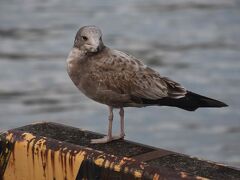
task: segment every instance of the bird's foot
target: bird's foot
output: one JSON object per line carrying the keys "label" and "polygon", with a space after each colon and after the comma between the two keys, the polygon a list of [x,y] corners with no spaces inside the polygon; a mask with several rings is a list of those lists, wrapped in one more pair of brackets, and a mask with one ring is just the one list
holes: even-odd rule
{"label": "bird's foot", "polygon": [[96,144],[103,143],[107,143],[113,140],[113,137],[107,136],[102,137],[104,138],[95,139],[91,139],[91,144]]}
{"label": "bird's foot", "polygon": [[102,137],[104,138],[95,139],[91,139],[91,144],[95,144],[106,143],[116,140],[120,139],[124,139],[125,134],[121,134],[117,136],[111,136],[113,137],[107,136]]}

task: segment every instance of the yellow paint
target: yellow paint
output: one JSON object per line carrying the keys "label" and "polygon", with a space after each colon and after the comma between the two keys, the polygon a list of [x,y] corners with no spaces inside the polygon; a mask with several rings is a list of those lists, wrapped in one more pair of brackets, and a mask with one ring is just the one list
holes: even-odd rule
{"label": "yellow paint", "polygon": [[160,177],[159,174],[154,174],[153,179],[154,180],[159,180]]}
{"label": "yellow paint", "polygon": [[101,167],[103,165],[104,159],[101,157],[100,157],[95,160],[95,164]]}
{"label": "yellow paint", "polygon": [[30,133],[23,133],[22,135],[24,138],[24,140],[29,141],[37,137],[35,136]]}
{"label": "yellow paint", "polygon": [[[114,171],[120,172],[121,171],[121,167],[127,162],[125,160],[128,158],[123,158],[120,162],[119,164],[115,164],[114,167]],[[133,173],[133,175],[137,178],[141,178],[142,176],[142,171],[139,170],[135,170]],[[129,171],[128,167],[125,167],[124,170],[125,173],[129,172]],[[110,166],[111,168],[111,163]]]}
{"label": "yellow paint", "polygon": [[[113,166],[114,170],[115,171],[120,172],[121,168],[125,163],[125,158],[124,158],[118,163],[120,164],[116,164]],[[110,164],[110,168],[112,165],[113,164]]]}
{"label": "yellow paint", "polygon": [[111,162],[110,165],[110,169],[113,169],[114,167],[114,162]]}
{"label": "yellow paint", "polygon": [[[41,180],[52,179],[54,178],[58,180],[63,180],[66,178],[69,180],[76,178],[79,168],[81,164],[84,159],[86,152],[82,151],[72,156],[70,152],[64,153],[60,151],[55,151],[51,149],[47,149],[45,144],[47,140],[44,138],[37,140],[35,139],[36,137],[29,133],[22,134],[23,140],[15,142],[14,149],[10,156],[4,176],[4,180]],[[13,134],[11,133],[7,135],[6,139],[12,142],[13,140]],[[52,158],[50,157],[52,153]]]}
{"label": "yellow paint", "polygon": [[210,180],[207,178],[205,178],[198,176],[195,178],[198,180]]}
{"label": "yellow paint", "polygon": [[106,160],[104,166],[105,168],[109,168],[110,166],[110,161]]}
{"label": "yellow paint", "polygon": [[124,170],[125,173],[128,173],[129,169],[128,167],[125,167]]}
{"label": "yellow paint", "polygon": [[6,137],[6,140],[10,141],[11,143],[12,141],[13,134],[12,133],[8,133]]}
{"label": "yellow paint", "polygon": [[123,159],[122,159],[119,164],[121,166],[125,164],[125,160]]}
{"label": "yellow paint", "polygon": [[137,178],[141,178],[142,176],[142,172],[137,170],[135,171],[134,172],[134,176]]}
{"label": "yellow paint", "polygon": [[127,160],[136,161],[135,159],[128,157],[123,157],[123,160]]}
{"label": "yellow paint", "polygon": [[[40,180],[53,179],[62,180],[66,179],[71,180],[75,179],[79,170],[81,164],[85,158],[87,154],[87,152],[83,150],[78,152],[79,151],[75,151],[71,154],[71,150],[66,146],[61,149],[47,149],[46,144],[48,140],[45,138],[39,138],[29,133],[24,133],[21,135],[22,139],[18,140],[14,139],[14,135],[11,133],[9,133],[6,138],[10,142],[14,143],[14,149],[10,156],[4,176],[4,180]],[[128,158],[124,158],[117,164],[106,159],[105,155],[100,155],[95,159],[94,163],[99,166],[112,169],[117,172],[119,172],[128,159],[128,161],[133,159]],[[135,178],[142,178],[143,171],[140,169],[133,171],[128,167],[124,167],[123,171],[126,173],[132,173]],[[155,179],[159,179],[159,175],[154,175]]]}
{"label": "yellow paint", "polygon": [[117,164],[118,165],[114,165],[114,171],[120,172],[121,168],[121,166]]}

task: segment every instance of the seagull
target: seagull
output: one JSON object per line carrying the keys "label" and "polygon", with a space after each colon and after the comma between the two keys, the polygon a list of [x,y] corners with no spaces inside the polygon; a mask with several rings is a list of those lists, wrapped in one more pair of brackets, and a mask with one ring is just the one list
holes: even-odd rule
{"label": "seagull", "polygon": [[[228,106],[224,103],[192,92],[187,90],[180,84],[166,77],[162,76],[158,72],[147,66],[139,59],[123,52],[109,48],[103,44],[101,29],[94,25],[88,25],[80,28],[76,34],[73,47],[71,50],[67,59],[67,71],[71,79],[75,85],[83,94],[97,102],[107,105],[109,110],[109,115],[108,134],[102,138],[98,139],[92,139],[90,143],[105,143],[124,138],[125,134],[124,129],[124,107],[133,107],[160,106],[170,106],[180,108],[189,111],[193,111],[202,107],[223,107]],[[120,117],[120,134],[116,136],[112,136],[113,110],[115,108],[120,109],[119,113]]]}

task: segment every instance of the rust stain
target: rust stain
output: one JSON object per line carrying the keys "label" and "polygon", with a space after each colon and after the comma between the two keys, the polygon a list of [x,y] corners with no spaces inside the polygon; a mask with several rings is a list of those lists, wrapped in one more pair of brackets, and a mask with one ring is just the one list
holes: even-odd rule
{"label": "rust stain", "polygon": [[[42,149],[40,149],[40,153],[42,164],[43,170],[43,174],[44,172],[43,176],[46,177],[46,170],[48,155],[47,154],[48,150]],[[36,148],[37,152],[38,150],[37,149],[39,148]]]}
{"label": "rust stain", "polygon": [[69,163],[68,161],[69,164],[72,175],[73,175],[74,171],[73,173],[73,169],[74,167],[73,168],[74,164],[74,160],[75,162],[74,156],[71,155],[71,151],[72,152],[70,149],[69,154]]}
{"label": "rust stain", "polygon": [[55,154],[54,151],[49,152],[51,153],[51,163],[53,175],[55,176],[55,156],[54,158]]}
{"label": "rust stain", "polygon": [[30,142],[34,139],[30,139],[32,140],[28,141],[27,146],[27,156],[29,156],[29,152]]}
{"label": "rust stain", "polygon": [[[175,172],[150,166],[146,163],[132,158],[120,157],[112,155],[106,154],[100,151],[96,151],[90,148],[85,148],[68,143],[59,141],[49,138],[37,137],[29,133],[23,132],[15,132],[13,131],[8,134],[8,138],[14,145],[13,152],[5,174],[5,180],[12,179],[39,179],[76,179],[81,165],[85,163],[86,167],[94,167],[88,172],[101,176],[100,179],[105,177],[108,178],[113,173],[119,175],[125,179],[142,178],[150,178],[156,180],[171,177],[177,179],[182,178],[191,179],[187,173],[182,172],[179,174]],[[200,180],[202,177],[196,177]],[[86,176],[82,177],[90,179]]]}

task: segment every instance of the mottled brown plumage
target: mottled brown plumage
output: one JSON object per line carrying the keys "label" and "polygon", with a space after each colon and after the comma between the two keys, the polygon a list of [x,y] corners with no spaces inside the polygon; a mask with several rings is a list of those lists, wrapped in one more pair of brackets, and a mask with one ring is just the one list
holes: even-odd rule
{"label": "mottled brown plumage", "polygon": [[110,141],[114,139],[111,133],[111,125],[113,117],[112,108],[120,108],[121,124],[121,134],[116,138],[123,138],[124,134],[123,127],[123,115],[124,117],[123,107],[141,107],[153,105],[158,105],[175,106],[183,109],[192,111],[200,107],[219,107],[226,106],[226,104],[188,91],[178,83],[173,81],[166,77],[162,77],[158,72],[143,64],[143,62],[136,58],[123,52],[111,49],[105,46],[102,41],[102,34],[99,28],[95,26],[85,26],[80,29],[77,34],[74,42],[74,46],[69,55],[67,61],[68,71],[69,75],[76,86],[88,97],[98,102],[109,106],[110,114],[109,118],[110,122],[108,135],[105,139],[93,140],[93,143],[102,143]]}
{"label": "mottled brown plumage", "polygon": [[[179,84],[165,77],[161,77],[159,73],[146,66],[139,60],[122,52],[104,47],[98,54],[82,54],[81,57],[77,63],[74,61],[69,64],[68,71],[76,86],[87,96],[95,100],[95,101],[115,107],[139,106],[146,106],[147,104],[141,103],[141,98],[152,99],[159,99],[165,97],[177,98],[182,97],[186,94],[186,90]],[[80,51],[75,49],[72,51]]]}

